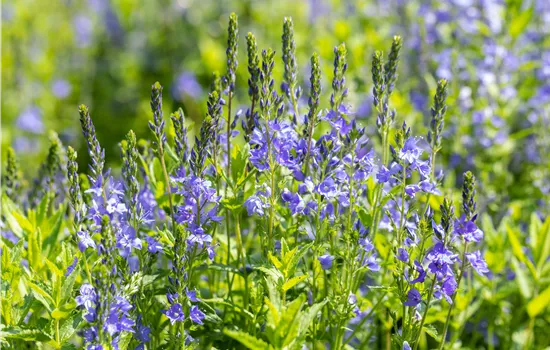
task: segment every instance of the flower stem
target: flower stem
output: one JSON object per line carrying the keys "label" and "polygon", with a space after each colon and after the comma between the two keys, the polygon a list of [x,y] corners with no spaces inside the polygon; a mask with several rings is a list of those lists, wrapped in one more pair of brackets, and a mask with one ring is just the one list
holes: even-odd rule
{"label": "flower stem", "polygon": [[430,304],[432,298],[436,283],[436,275],[434,274],[433,278],[432,285],[429,291],[428,296],[426,303],[426,308],[424,311],[420,325],[418,334],[416,338],[413,350],[416,350],[418,347],[421,335],[422,335],[423,327],[424,324],[426,319]]}
{"label": "flower stem", "polygon": [[449,308],[444,327],[444,329],[439,348],[439,350],[442,350],[444,346],[449,323],[455,303],[456,296],[458,293],[460,283],[464,273],[466,262],[466,255],[468,246],[468,242],[465,242],[462,257],[462,262],[459,276],[457,282],[457,286],[456,290],[451,299],[452,303]]}

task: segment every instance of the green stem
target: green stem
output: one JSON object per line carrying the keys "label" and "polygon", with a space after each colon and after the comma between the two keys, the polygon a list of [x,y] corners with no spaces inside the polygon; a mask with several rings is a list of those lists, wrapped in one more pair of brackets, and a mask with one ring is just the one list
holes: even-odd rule
{"label": "green stem", "polygon": [[451,318],[452,313],[455,303],[456,296],[458,293],[460,283],[464,273],[466,262],[466,255],[468,246],[468,242],[465,242],[462,257],[462,262],[459,276],[457,282],[457,286],[456,290],[451,299],[452,301],[447,315],[443,333],[439,347],[439,350],[442,350],[444,346],[449,323]]}
{"label": "green stem", "polygon": [[378,301],[371,309],[367,315],[359,322],[353,331],[344,342],[343,345],[344,346],[350,342],[358,331],[362,328],[363,324],[370,318],[378,306],[381,304],[388,292],[384,292],[382,296]]}
{"label": "green stem", "polygon": [[164,158],[164,153],[163,149],[162,140],[158,140],[159,148],[159,160],[160,160],[166,184],[165,184],[168,196],[169,203],[172,223],[172,229],[175,230],[176,228],[176,222],[174,212],[171,189],[170,184],[170,180],[166,166]]}
{"label": "green stem", "polygon": [[432,285],[428,294],[427,302],[426,303],[426,307],[423,314],[419,330],[418,335],[416,338],[413,350],[416,350],[418,347],[422,333],[424,324],[428,313],[430,303],[432,298],[436,283],[436,275],[434,274],[433,278]]}

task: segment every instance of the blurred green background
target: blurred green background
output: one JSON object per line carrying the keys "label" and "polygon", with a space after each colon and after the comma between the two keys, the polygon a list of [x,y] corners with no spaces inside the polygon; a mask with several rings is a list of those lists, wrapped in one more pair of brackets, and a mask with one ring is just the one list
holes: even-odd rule
{"label": "blurred green background", "polygon": [[[397,121],[406,120],[416,135],[425,135],[430,117],[430,106],[437,79],[450,78],[449,108],[443,153],[451,182],[462,171],[475,168],[490,201],[543,197],[546,182],[539,166],[549,139],[540,136],[547,126],[550,95],[550,1],[544,0],[344,0],[217,1],[211,0],[53,0],[2,1],[2,155],[7,145],[14,146],[28,174],[33,174],[47,151],[48,130],[56,130],[63,141],[79,150],[81,167],[87,162],[78,119],[78,104],[88,104],[101,142],[106,149],[107,161],[116,166],[119,162],[118,143],[131,128],[141,137],[149,137],[147,122],[151,117],[149,102],[151,85],[158,80],[164,87],[164,116],[180,107],[184,109],[189,122],[198,125],[205,111],[205,101],[214,71],[225,74],[228,15],[233,11],[239,15],[239,60],[236,103],[244,111],[248,105],[245,33],[251,31],[256,35],[260,49],[271,47],[278,51],[275,72],[277,85],[282,81],[281,35],[284,16],[292,16],[294,23],[300,86],[305,90],[300,105],[306,110],[309,79],[309,59],[314,50],[321,54],[324,98],[321,106],[328,109],[334,47],[344,41],[348,49],[347,83],[350,91],[349,105],[373,132],[376,117],[371,112],[371,55],[376,50],[389,50],[393,34],[403,36],[404,43],[398,81],[391,105],[397,109]],[[536,185],[522,188],[521,183]]]}

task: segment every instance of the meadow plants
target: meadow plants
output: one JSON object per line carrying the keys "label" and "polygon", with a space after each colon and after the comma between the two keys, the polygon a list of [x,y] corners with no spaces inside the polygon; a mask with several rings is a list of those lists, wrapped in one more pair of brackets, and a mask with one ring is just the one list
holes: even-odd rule
{"label": "meadow plants", "polygon": [[[292,18],[283,19],[281,54],[270,48],[259,50],[254,34],[246,34],[247,84],[240,87],[236,78],[240,37],[237,15],[230,14],[227,37],[226,74],[215,74],[208,97],[206,114],[199,128],[191,128],[181,108],[165,118],[161,83],[151,85],[150,138],[139,140],[131,129],[120,143],[121,169],[110,170],[94,126],[93,111],[82,104],[78,109],[83,135],[87,145],[89,167],[79,173],[76,151],[52,134],[49,152],[36,183],[24,187],[15,153],[10,150],[3,179],[2,206],[2,347],[18,349],[30,344],[42,348],[131,349],[236,349],[324,349],[369,348],[404,349],[497,346],[535,348],[548,346],[550,339],[537,333],[547,326],[546,306],[550,301],[548,282],[550,247],[550,220],[533,212],[530,244],[535,244],[529,253],[524,250],[513,221],[503,223],[512,246],[515,264],[528,270],[515,269],[522,293],[537,300],[526,305],[529,319],[518,339],[507,339],[501,335],[514,323],[489,321],[490,329],[483,328],[494,314],[506,313],[495,291],[508,277],[494,273],[486,261],[486,248],[494,256],[503,245],[490,217],[478,203],[479,189],[474,170],[465,172],[454,184],[444,180],[449,170],[440,157],[453,142],[445,128],[457,116],[448,112],[447,98],[453,82],[443,78],[437,81],[426,127],[419,130],[394,108],[394,93],[400,89],[401,50],[407,39],[396,36],[386,44],[387,52],[375,51],[371,55],[372,109],[369,118],[358,118],[348,99],[352,77],[348,76],[348,51],[344,42],[334,47],[332,72],[323,72],[320,55],[313,53],[308,63],[297,60]],[[244,111],[235,109],[234,96],[239,90],[247,91],[249,99]],[[485,304],[485,322],[473,316]],[[284,70],[282,82],[275,81],[274,69]],[[309,67],[309,77],[300,77],[300,65]],[[330,99],[322,100],[322,91],[330,91]],[[510,299],[505,305],[512,308],[516,302]]]}

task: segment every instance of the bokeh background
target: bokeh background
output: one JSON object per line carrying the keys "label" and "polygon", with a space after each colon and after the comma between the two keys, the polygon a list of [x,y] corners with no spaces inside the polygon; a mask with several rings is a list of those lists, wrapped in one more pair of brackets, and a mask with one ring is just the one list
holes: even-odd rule
{"label": "bokeh background", "polygon": [[[443,155],[451,182],[454,175],[475,167],[477,175],[483,185],[484,197],[493,213],[502,212],[498,202],[527,202],[537,209],[548,190],[548,180],[539,164],[548,158],[548,116],[550,93],[550,1],[546,0],[347,0],[343,1],[327,0],[227,0],[19,0],[2,2],[2,155],[7,145],[14,147],[28,174],[34,173],[47,150],[48,130],[56,130],[65,143],[79,149],[81,167],[87,162],[78,119],[78,104],[89,104],[100,142],[106,149],[107,160],[114,168],[119,162],[118,143],[129,129],[134,129],[139,137],[148,136],[147,120],[151,118],[149,103],[151,85],[158,80],[164,85],[164,115],[183,107],[189,122],[198,125],[205,111],[205,101],[214,71],[224,74],[227,19],[230,12],[238,13],[240,29],[236,103],[244,109],[247,103],[246,32],[251,31],[257,36],[259,48],[272,47],[280,53],[283,17],[291,16],[294,21],[300,84],[307,94],[310,55],[317,50],[323,62],[324,92],[329,91],[334,47],[344,41],[348,48],[350,103],[357,116],[370,128],[375,128],[375,117],[371,111],[371,55],[376,50],[389,49],[393,35],[403,35],[404,45],[396,92],[392,102],[400,120],[406,119],[416,134],[425,134],[431,99],[438,78],[450,79],[449,109]],[[281,82],[282,64],[276,64],[275,75]]]}

